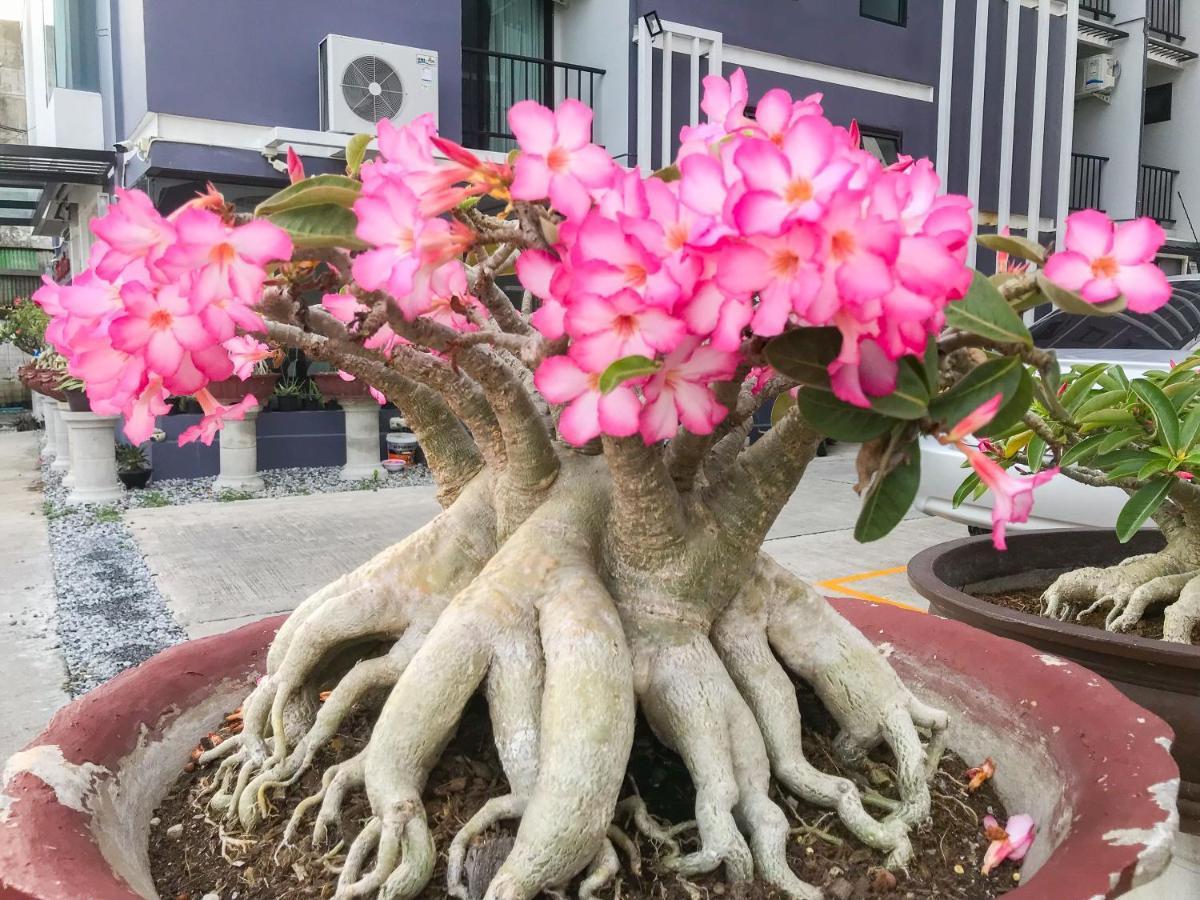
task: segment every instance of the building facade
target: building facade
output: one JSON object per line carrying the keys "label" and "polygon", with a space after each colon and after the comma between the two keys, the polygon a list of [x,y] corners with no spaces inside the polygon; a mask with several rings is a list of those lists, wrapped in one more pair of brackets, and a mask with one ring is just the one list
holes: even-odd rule
{"label": "building facade", "polygon": [[[1007,227],[1052,239],[1070,208],[1095,204],[1118,218],[1154,214],[1171,232],[1174,267],[1196,251],[1186,212],[1189,198],[1199,210],[1200,168],[1188,156],[1196,69],[1186,36],[1200,21],[1200,4],[1168,0],[615,0],[356,0],[352,3],[216,0],[28,0],[24,35],[30,144],[114,155],[106,183],[55,187],[57,202],[32,211],[44,233],[62,233],[76,271],[88,246],[80,224],[103,207],[111,185],[145,188],[163,210],[174,208],[211,181],[246,208],[283,185],[282,160],[290,146],[304,157],[309,171],[337,170],[347,130],[372,130],[371,116],[398,111],[397,122],[432,108],[443,133],[474,149],[501,153],[512,146],[503,111],[516,100],[578,98],[595,108],[595,139],[626,164],[653,168],[672,155],[679,126],[698,119],[702,77],[744,68],[754,97],[777,85],[799,96],[819,92],[834,122],[858,121],[869,147],[887,160],[901,153],[934,158],[949,187],[975,199],[982,231]],[[1100,87],[1080,81],[1089,58],[1103,73]],[[345,65],[346,53],[381,62]],[[318,49],[328,34],[336,37],[319,59]]]}

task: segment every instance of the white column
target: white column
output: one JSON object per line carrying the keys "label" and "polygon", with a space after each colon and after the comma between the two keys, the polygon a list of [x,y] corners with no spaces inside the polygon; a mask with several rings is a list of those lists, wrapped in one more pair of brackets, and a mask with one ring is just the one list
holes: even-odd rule
{"label": "white column", "polygon": [[1005,0],[1008,4],[1005,45],[1006,64],[1005,65],[1001,128],[1001,154],[998,190],[997,233],[1002,233],[1009,227],[1011,215],[1011,195],[1013,166],[1017,73],[1019,58],[1019,22],[1021,6],[1019,0]]}
{"label": "white column", "polygon": [[68,473],[71,467],[70,446],[70,438],[64,416],[70,411],[66,401],[51,401],[52,406],[47,407],[54,420],[54,436],[55,442],[53,455],[55,459],[50,468],[53,472]]}
{"label": "white column", "polygon": [[[977,0],[975,26],[974,61],[972,77],[972,105],[970,117],[968,188],[967,194],[976,213],[977,224],[980,193],[984,100],[987,74],[986,70],[988,39],[988,14],[989,0]],[[977,245],[973,239],[969,244],[967,264],[973,267],[976,261]]]}
{"label": "white column", "polygon": [[939,80],[937,95],[938,111],[936,169],[945,189],[949,171],[950,127],[952,104],[952,92],[954,65],[954,49],[956,18],[956,0],[943,0]]}
{"label": "white column", "polygon": [[1070,197],[1075,99],[1075,81],[1078,43],[1079,5],[1078,0],[1068,0],[1065,31],[1065,64],[1059,158],[1058,191],[1056,210],[1056,247],[1064,247],[1065,233],[1065,220],[1068,214]]}
{"label": "white column", "polygon": [[637,58],[637,163],[642,172],[647,174],[652,171],[652,71],[653,49],[649,31],[644,18],[639,16],[637,22],[638,37]]}
{"label": "white column", "polygon": [[255,493],[264,489],[264,482],[257,470],[257,438],[256,421],[260,410],[247,411],[244,420],[228,420],[219,435],[220,472],[214,484],[214,491],[229,490]]}
{"label": "white column", "polygon": [[100,416],[92,412],[74,412],[67,410],[60,413],[70,435],[71,470],[74,482],[72,490],[67,499],[68,505],[108,503],[119,499],[123,493],[123,488],[117,476],[114,427],[119,420],[119,416]]}
{"label": "white column", "polygon": [[54,459],[57,449],[57,434],[58,422],[54,402],[44,395],[34,392],[33,396],[43,424],[44,432],[41,453],[42,458],[47,461]]}
{"label": "white column", "polygon": [[1027,210],[1028,222],[1027,237],[1035,241],[1039,240],[1044,157],[1044,137],[1046,125],[1047,78],[1050,19],[1050,0],[1039,0],[1037,41],[1036,46],[1031,149],[1029,183],[1029,194]]}
{"label": "white column", "polygon": [[31,391],[31,413],[36,420],[40,421],[44,421],[43,403],[45,396],[35,391]]}
{"label": "white column", "polygon": [[340,399],[339,403],[343,407],[345,419],[346,462],[338,477],[344,481],[354,481],[373,478],[376,474],[382,479],[386,473],[380,463],[379,438],[379,406],[373,399]]}

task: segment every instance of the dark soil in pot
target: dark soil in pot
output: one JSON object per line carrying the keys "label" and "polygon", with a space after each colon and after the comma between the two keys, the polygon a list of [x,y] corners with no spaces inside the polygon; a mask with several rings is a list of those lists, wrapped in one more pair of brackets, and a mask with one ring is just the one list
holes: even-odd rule
{"label": "dark soil in pot", "polygon": [[[883,897],[976,900],[997,897],[1018,886],[1015,864],[1006,863],[985,877],[979,871],[986,843],[979,820],[990,812],[1003,822],[1008,816],[989,783],[972,795],[965,791],[967,763],[947,753],[933,784],[933,820],[911,834],[916,854],[907,874],[881,870],[882,855],[856,842],[833,813],[802,804],[782,804],[794,829],[788,852],[790,864],[801,878],[824,888],[827,897],[849,900]],[[311,846],[311,815],[295,848],[278,849],[283,829],[299,799],[319,789],[321,772],[332,762],[350,757],[364,747],[374,716],[359,712],[345,723],[339,737],[319,755],[317,764],[278,803],[275,814],[254,843],[226,842],[225,859],[215,824],[206,820],[196,799],[217,767],[185,773],[155,814],[160,821],[150,831],[150,859],[159,896],[173,900],[197,900],[208,893],[248,900],[330,898],[337,880]],[[507,787],[492,740],[486,707],[477,697],[427,783],[424,800],[439,853],[438,868],[421,898],[445,898],[445,852],[458,829],[487,799],[506,793]],[[692,818],[694,805],[692,782],[678,757],[661,746],[640,721],[627,778],[627,792],[637,789],[653,814],[675,822]],[[623,853],[619,897],[688,900],[726,896],[760,900],[781,896],[775,888],[759,882],[735,890],[723,881],[722,872],[685,881],[655,866],[656,849],[630,829],[643,857],[642,875],[634,876]],[[806,753],[815,766],[862,781],[863,776],[840,768],[830,749],[835,726],[813,695],[801,686],[800,697],[806,725]],[[479,880],[485,885],[511,845],[514,830],[493,829],[474,850]],[[346,807],[339,827],[350,842],[371,812],[361,791]],[[880,753],[872,770],[874,789],[884,796],[895,796],[887,754]],[[182,834],[167,834],[175,824],[183,824]]]}
{"label": "dark soil in pot", "polygon": [[142,489],[146,487],[152,475],[152,469],[147,469],[128,471],[118,471],[118,477],[126,488],[135,489]]}
{"label": "dark soil in pot", "polygon": [[65,391],[66,399],[70,411],[77,412],[87,412],[91,411],[90,402],[85,391],[77,389],[69,389]]}

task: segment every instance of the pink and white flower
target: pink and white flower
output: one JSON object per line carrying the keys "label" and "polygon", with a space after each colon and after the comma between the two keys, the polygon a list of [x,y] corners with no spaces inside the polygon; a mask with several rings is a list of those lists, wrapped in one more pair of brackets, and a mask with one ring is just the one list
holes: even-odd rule
{"label": "pink and white flower", "polygon": [[681,423],[693,434],[710,434],[729,412],[717,399],[709,385],[730,378],[737,367],[737,355],[703,345],[696,338],[686,338],[662,362],[662,366],[646,383],[643,390],[647,403],[641,415],[640,432],[645,442],[651,444],[674,437]]}
{"label": "pink and white flower", "polygon": [[984,831],[990,842],[985,854],[981,873],[986,875],[1007,858],[1017,862],[1024,858],[1034,839],[1036,830],[1034,820],[1028,814],[1019,814],[1010,817],[1002,828],[992,815],[985,816],[983,820]]}
{"label": "pink and white flower", "polygon": [[583,217],[592,203],[590,191],[606,186],[611,181],[616,167],[605,149],[591,143],[592,109],[576,99],[565,99],[553,111],[533,101],[520,101],[509,110],[508,121],[522,151],[515,165],[511,196],[517,200],[539,200],[548,197],[554,208],[571,218]]}
{"label": "pink and white flower", "polygon": [[992,518],[993,528],[992,534],[994,546],[1001,551],[1006,549],[1006,527],[1010,524],[1027,522],[1033,506],[1033,490],[1052,479],[1058,474],[1058,468],[1047,469],[1026,477],[1014,476],[994,460],[975,449],[959,442],[959,448],[966,456],[971,466],[982,482],[991,491],[993,498]]}
{"label": "pink and white flower", "polygon": [[547,401],[553,404],[567,404],[559,419],[558,431],[564,440],[577,446],[584,444],[603,433],[617,437],[630,436],[637,433],[642,405],[628,381],[605,394],[599,390],[599,379],[603,370],[590,369],[580,365],[573,354],[549,357],[540,364],[535,374],[535,385]]}

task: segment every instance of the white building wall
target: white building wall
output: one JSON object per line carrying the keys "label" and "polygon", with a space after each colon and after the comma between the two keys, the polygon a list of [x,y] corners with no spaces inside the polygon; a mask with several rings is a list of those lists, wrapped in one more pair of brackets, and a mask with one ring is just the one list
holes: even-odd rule
{"label": "white building wall", "polygon": [[554,5],[554,33],[555,59],[605,69],[594,106],[595,114],[595,140],[618,158],[632,151],[629,132],[630,54],[629,0],[573,0],[565,6]]}
{"label": "white building wall", "polygon": [[103,109],[100,93],[51,87],[47,72],[47,55],[43,4],[39,2],[26,2],[22,32],[25,62],[28,144],[81,149],[104,149]]}

